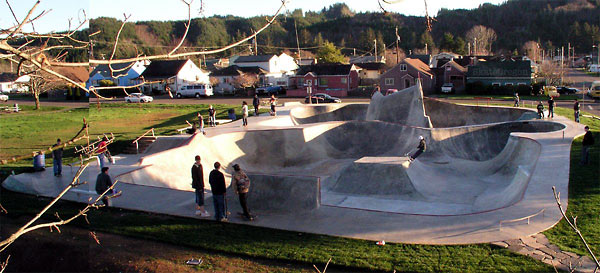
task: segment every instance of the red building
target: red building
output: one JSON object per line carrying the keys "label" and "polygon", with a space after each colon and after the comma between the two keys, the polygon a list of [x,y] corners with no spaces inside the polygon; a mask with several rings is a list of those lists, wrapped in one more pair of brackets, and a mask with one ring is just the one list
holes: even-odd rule
{"label": "red building", "polygon": [[407,88],[416,84],[417,79],[421,80],[424,95],[433,94],[435,87],[435,79],[433,71],[431,70],[429,66],[418,59],[405,58],[403,61],[394,67],[382,74],[380,78],[380,86],[383,93],[388,89],[394,89],[401,90]]}
{"label": "red building", "polygon": [[311,88],[313,94],[322,93],[337,97],[344,97],[348,95],[348,91],[358,88],[359,80],[358,69],[355,65],[349,64],[314,64],[300,67],[296,75],[290,77],[290,90],[287,91],[287,96],[293,96],[302,97],[307,96],[309,87]]}

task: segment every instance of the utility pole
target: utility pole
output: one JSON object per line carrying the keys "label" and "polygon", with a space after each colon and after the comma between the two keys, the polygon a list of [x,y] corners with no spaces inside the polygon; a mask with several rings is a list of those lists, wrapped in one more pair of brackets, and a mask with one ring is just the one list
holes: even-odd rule
{"label": "utility pole", "polygon": [[428,45],[429,44],[425,43],[425,53],[427,56],[428,52]]}
{"label": "utility pole", "polygon": [[400,63],[399,62],[399,46],[400,36],[398,34],[398,27],[396,27],[395,29],[396,39],[397,37],[396,42],[396,64]]}
{"label": "utility pole", "polygon": [[257,46],[257,36],[255,36],[254,39],[255,55],[258,55]]}
{"label": "utility pole", "polygon": [[470,42],[466,43],[468,44],[468,56],[471,56],[471,43]]}
{"label": "utility pole", "polygon": [[477,38],[474,38],[474,55],[476,56],[478,55],[477,46]]}
{"label": "utility pole", "polygon": [[301,58],[301,54],[299,44],[299,39],[297,29],[296,22],[296,18],[294,18],[294,24],[296,36],[297,45],[298,55],[298,60],[300,64]]}
{"label": "utility pole", "polygon": [[375,55],[375,59],[377,59],[377,55],[378,57],[377,52],[377,39],[374,39],[374,43],[375,51],[374,50]]}

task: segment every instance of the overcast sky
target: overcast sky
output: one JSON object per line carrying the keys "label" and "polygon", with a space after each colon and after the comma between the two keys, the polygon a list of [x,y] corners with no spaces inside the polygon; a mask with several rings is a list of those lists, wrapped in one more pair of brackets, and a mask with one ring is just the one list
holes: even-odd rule
{"label": "overcast sky", "polygon": [[[72,18],[72,25],[78,24],[78,18],[83,18],[83,9],[89,18],[112,17],[123,20],[123,14],[131,15],[130,21],[161,20],[181,20],[187,18],[187,10],[185,5],[179,0],[42,0],[35,13],[36,15],[43,10],[51,10],[51,12],[39,19],[35,25],[36,31],[43,33],[54,31],[68,30],[68,19]],[[275,12],[281,2],[280,0],[193,0],[192,17],[199,17],[217,15],[232,15],[246,17],[271,14]],[[300,8],[306,11],[310,10],[315,11],[339,2],[345,3],[353,10],[357,12],[366,11],[381,11],[376,0],[288,0],[287,7],[289,11]],[[474,0],[427,0],[430,15],[434,16],[442,8],[454,9],[463,8],[469,9],[478,7],[482,3],[500,4],[506,0],[488,0],[484,1]],[[386,10],[403,14],[421,16],[425,14],[424,2],[419,0],[389,0],[396,3],[383,6]],[[22,19],[33,5],[36,0],[9,0],[18,18]],[[0,1],[0,28],[6,28],[14,25],[15,21],[5,1]],[[200,3],[204,3],[201,14]],[[27,31],[32,30],[28,26]]]}

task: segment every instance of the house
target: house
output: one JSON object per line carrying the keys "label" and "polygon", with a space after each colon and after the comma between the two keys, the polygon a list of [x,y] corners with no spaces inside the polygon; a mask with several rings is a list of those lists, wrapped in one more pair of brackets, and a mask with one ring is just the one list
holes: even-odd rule
{"label": "house", "polygon": [[108,65],[102,64],[95,67],[89,75],[89,78],[86,84],[86,87],[94,86],[99,87],[101,80],[107,80],[111,81],[118,86],[132,86],[141,83],[139,77],[146,68],[150,61],[137,61],[135,62],[117,64],[111,64],[112,69],[113,71],[111,76],[111,71]]}
{"label": "house", "polygon": [[366,63],[385,63],[385,59],[386,60],[384,56],[351,56],[349,60],[350,65],[351,64]]}
{"label": "house", "polygon": [[47,81],[54,81],[57,87],[65,87],[63,88],[52,88],[48,93],[49,97],[59,98],[63,98],[66,96],[67,99],[86,99],[90,95],[79,86],[85,86],[88,81],[89,83],[89,72],[88,67],[56,67],[52,70],[66,77],[77,84],[65,81],[65,80],[52,76]]}
{"label": "house", "polygon": [[140,77],[147,81],[158,81],[158,83],[152,83],[144,87],[147,89],[161,91],[165,91],[165,85],[169,85],[172,91],[178,90],[183,86],[193,84],[209,84],[209,73],[201,69],[195,64],[191,60],[187,59],[188,60],[166,60],[152,61],[148,67],[143,72]]}
{"label": "house", "polygon": [[17,92],[28,92],[29,88],[28,85],[30,81],[30,76],[27,75],[19,76],[15,73],[5,72],[7,73],[0,73],[0,93]]}
{"label": "house", "polygon": [[448,52],[441,52],[437,54],[433,56],[432,55],[430,67],[435,68],[437,68],[452,60],[460,58],[461,56],[457,54]]}
{"label": "house", "polygon": [[229,59],[225,58],[218,58],[216,59],[209,59],[203,60],[201,61],[202,65],[202,69],[212,72],[222,69],[229,66]]}
{"label": "house", "polygon": [[407,57],[407,58],[414,59],[418,59],[427,65],[427,66],[431,67],[432,60],[432,56],[429,54],[412,54],[408,56]]}
{"label": "house", "polygon": [[242,67],[259,67],[267,72],[264,77],[265,79],[265,84],[269,85],[288,86],[288,81],[289,77],[294,75],[298,67],[294,59],[290,56],[284,53],[278,55],[262,55],[238,56],[230,59],[230,64]]}
{"label": "house", "polygon": [[290,78],[290,83],[291,89],[287,90],[287,96],[292,96],[303,97],[307,95],[309,86],[313,94],[320,93],[324,93],[338,97],[344,97],[348,95],[348,91],[358,88],[359,79],[358,74],[359,69],[355,65],[349,64],[315,64],[317,65],[301,66],[295,76]]}
{"label": "house", "polygon": [[381,75],[379,83],[382,91],[389,89],[395,89],[399,90],[407,88],[416,84],[418,78],[421,80],[422,87],[424,95],[428,95],[434,93],[435,89],[435,77],[434,73],[429,66],[418,59],[406,58],[395,66]]}
{"label": "house", "polygon": [[234,65],[212,72],[210,75],[211,81],[214,85],[213,88],[216,92],[223,93],[230,93],[240,88],[239,84],[240,77],[247,75],[252,76],[257,78],[257,84],[262,85],[266,79],[264,77],[267,73],[267,71],[259,67],[241,67]]}
{"label": "house", "polygon": [[359,74],[359,85],[370,85],[378,83],[380,77],[385,71],[385,63],[377,62],[371,63],[356,63],[357,68],[360,69]]}
{"label": "house", "polygon": [[517,60],[510,58],[498,58],[486,61],[479,61],[470,66],[466,75],[467,84],[476,84],[484,86],[491,86],[495,87],[525,85],[531,85],[533,76],[531,61],[529,60]]}
{"label": "house", "polygon": [[452,83],[456,92],[462,92],[465,90],[466,82],[466,78],[467,68],[460,65],[453,60],[451,60],[446,62],[442,65],[440,67],[432,69],[435,73],[436,83],[436,90],[441,90],[442,85],[448,83]]}

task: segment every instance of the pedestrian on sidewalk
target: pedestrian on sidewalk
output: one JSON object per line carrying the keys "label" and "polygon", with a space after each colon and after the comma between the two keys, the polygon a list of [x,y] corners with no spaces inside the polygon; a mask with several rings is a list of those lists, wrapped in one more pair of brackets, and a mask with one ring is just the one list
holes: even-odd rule
{"label": "pedestrian on sidewalk", "polygon": [[514,100],[514,107],[519,107],[520,100],[519,95],[518,93],[515,93]]}
{"label": "pedestrian on sidewalk", "polygon": [[423,136],[419,136],[419,144],[415,153],[409,157],[409,161],[413,161],[419,156],[426,150],[426,142]]}
{"label": "pedestrian on sidewalk", "polygon": [[253,104],[254,108],[255,116],[258,116],[259,114],[260,100],[257,94],[255,94],[253,100]]}
{"label": "pedestrian on sidewalk", "polygon": [[543,119],[544,117],[544,112],[543,114],[544,109],[544,105],[543,105],[542,101],[539,101],[539,104],[537,105],[538,117],[539,119]]}
{"label": "pedestrian on sidewalk", "polygon": [[[59,138],[56,143],[51,147],[55,150],[52,151],[53,162],[53,166],[54,176],[60,177],[62,172],[62,166],[63,148],[59,146],[62,146],[61,139]],[[61,148],[56,148],[59,147],[60,147]]]}
{"label": "pedestrian on sidewalk", "polygon": [[196,210],[195,214],[204,217],[208,217],[211,215],[204,209],[204,191],[203,168],[201,164],[201,158],[198,154],[195,157],[195,162],[191,169],[192,179],[192,186],[195,190],[196,202]]}
{"label": "pedestrian on sidewalk", "polygon": [[554,101],[552,96],[551,96],[548,101],[548,107],[549,111],[548,116],[549,118],[553,118],[554,116],[554,111],[555,101]]}
{"label": "pedestrian on sidewalk", "polygon": [[248,124],[248,106],[246,101],[243,101],[242,104],[242,115],[243,125],[245,128]]}
{"label": "pedestrian on sidewalk", "polygon": [[269,99],[271,110],[270,114],[273,116],[276,116],[276,102],[277,100],[274,94],[272,94],[270,100]]}
{"label": "pedestrian on sidewalk", "polygon": [[589,126],[585,126],[585,133],[582,144],[582,152],[580,165],[585,165],[589,164],[589,152],[595,142],[594,139],[592,132],[589,130]]}
{"label": "pedestrian on sidewalk", "polygon": [[250,220],[254,220],[248,209],[247,204],[247,195],[249,191],[250,181],[248,177],[238,164],[233,165],[234,171],[232,178],[232,184],[235,190],[236,194],[238,194],[240,204],[242,208],[243,212],[243,216]]}
{"label": "pedestrian on sidewalk", "polygon": [[101,199],[105,206],[110,206],[109,198],[106,196],[113,194],[113,190],[112,189],[108,190],[113,184],[110,176],[108,173],[109,167],[103,167],[100,174],[97,177],[96,183],[95,187],[96,193],[100,195],[107,191],[103,198]]}
{"label": "pedestrian on sidewalk", "polygon": [[214,127],[216,126],[216,112],[212,105],[209,105],[208,113],[209,115],[209,126]]}
{"label": "pedestrian on sidewalk", "polygon": [[573,105],[574,115],[575,120],[578,124],[580,121],[580,104],[577,99],[576,101],[575,99],[574,107]]}
{"label": "pedestrian on sidewalk", "polygon": [[220,170],[221,164],[218,162],[214,162],[214,169],[210,172],[209,177],[209,183],[211,188],[213,199],[215,214],[215,220],[220,221],[227,221],[227,215],[225,209],[226,188],[225,179],[223,174]]}

